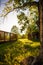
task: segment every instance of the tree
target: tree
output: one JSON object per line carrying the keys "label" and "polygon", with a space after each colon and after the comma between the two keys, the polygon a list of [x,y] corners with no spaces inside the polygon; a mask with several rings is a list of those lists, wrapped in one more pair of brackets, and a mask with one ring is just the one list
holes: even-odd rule
{"label": "tree", "polygon": [[[39,30],[39,29],[37,25],[33,23],[32,24],[28,26],[26,33],[28,34],[28,39],[30,37],[30,39],[34,39],[33,38],[35,39],[35,36],[37,37],[37,35],[35,35],[34,36],[32,35],[40,31]],[[29,36],[29,35],[30,35],[31,36]],[[38,38],[36,38],[36,39],[37,39]]]}
{"label": "tree", "polygon": [[[3,14],[0,16],[4,16],[4,17],[9,13],[15,10],[17,11],[21,9],[23,9],[24,10],[26,6],[37,5],[38,7],[38,2],[35,2],[35,0],[8,0],[8,2],[4,4],[6,5],[3,11]],[[32,2],[32,3],[31,4],[31,2]]]}
{"label": "tree", "polygon": [[[31,6],[28,11],[30,12],[30,15],[26,16],[25,12],[22,12],[18,15],[19,23],[20,25],[23,25],[21,26],[21,32],[24,31],[26,28],[28,32],[25,32],[31,35],[31,38],[33,38],[33,35],[32,34],[33,32],[39,32],[39,29],[36,23],[38,20],[39,18],[38,8],[36,6]],[[30,11],[29,10],[30,10]],[[28,13],[29,14],[29,13]]]}
{"label": "tree", "polygon": [[13,26],[11,29],[11,32],[15,34],[18,34],[18,30],[17,26]]}

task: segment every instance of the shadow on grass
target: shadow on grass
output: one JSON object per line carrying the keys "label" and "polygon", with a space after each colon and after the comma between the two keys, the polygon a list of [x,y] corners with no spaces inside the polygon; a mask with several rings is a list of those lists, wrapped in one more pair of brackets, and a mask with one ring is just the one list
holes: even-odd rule
{"label": "shadow on grass", "polygon": [[30,51],[32,50],[39,49],[40,49],[40,46],[34,47],[33,47],[29,45],[24,45],[24,48]]}
{"label": "shadow on grass", "polygon": [[41,39],[32,39],[32,41],[37,42],[41,41],[39,40]]}

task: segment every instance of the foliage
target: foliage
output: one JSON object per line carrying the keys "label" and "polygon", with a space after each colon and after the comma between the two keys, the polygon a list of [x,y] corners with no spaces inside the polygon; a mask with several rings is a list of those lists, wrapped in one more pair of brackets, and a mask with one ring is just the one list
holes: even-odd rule
{"label": "foliage", "polygon": [[15,10],[13,9],[16,9],[16,11],[22,9],[24,10],[25,9],[25,5],[29,3],[30,2],[35,2],[35,0],[9,0],[7,1],[9,2],[5,3],[5,7],[3,11],[3,14],[0,16],[4,16],[4,17],[9,13]]}
{"label": "foliage", "polygon": [[[19,20],[18,22],[21,26],[22,24],[21,28],[21,32],[25,30],[26,28],[31,34],[31,32],[35,32],[39,31],[39,29],[36,23],[38,21],[39,17],[39,15],[37,6],[33,5],[35,6],[31,6],[30,9],[29,7],[27,13],[29,11],[28,15],[26,16],[25,12],[21,12],[21,13],[17,15],[19,16],[17,16]],[[30,16],[29,14],[30,12]]]}
{"label": "foliage", "polygon": [[17,26],[13,26],[11,29],[11,32],[17,34],[18,34],[18,30]]}
{"label": "foliage", "polygon": [[[34,0],[9,0],[6,4],[6,5],[13,4],[14,9],[15,8],[23,5],[24,3],[36,1]],[[12,2],[13,2],[13,3],[12,4]]]}

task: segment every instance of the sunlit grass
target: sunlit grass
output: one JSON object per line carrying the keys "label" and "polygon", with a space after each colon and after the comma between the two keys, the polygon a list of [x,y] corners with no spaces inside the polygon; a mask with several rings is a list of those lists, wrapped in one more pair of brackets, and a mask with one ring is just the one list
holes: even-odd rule
{"label": "sunlit grass", "polygon": [[29,43],[33,43],[33,41],[26,39],[19,39],[19,42],[20,40],[23,44],[27,43],[25,44]]}
{"label": "sunlit grass", "polygon": [[19,39],[19,41],[20,41],[24,44],[28,44],[29,46],[29,44],[33,47],[40,46],[40,42],[36,41],[34,41],[26,39]]}
{"label": "sunlit grass", "polygon": [[35,47],[40,46],[40,42],[32,42],[34,43],[30,45],[33,47]]}
{"label": "sunlit grass", "polygon": [[[1,44],[0,45],[0,65],[2,65],[2,62],[3,64],[4,65],[20,65],[20,62],[25,58],[29,56],[35,56],[39,55],[40,43],[41,42],[36,42],[31,40],[25,39],[19,39],[18,41],[5,43]],[[4,61],[5,62],[3,62],[3,61]]]}

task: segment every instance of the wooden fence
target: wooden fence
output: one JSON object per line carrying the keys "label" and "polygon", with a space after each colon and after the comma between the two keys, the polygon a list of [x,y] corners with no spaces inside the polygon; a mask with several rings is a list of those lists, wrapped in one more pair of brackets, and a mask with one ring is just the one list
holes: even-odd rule
{"label": "wooden fence", "polygon": [[17,40],[17,34],[12,33],[3,31],[0,31],[0,42],[11,41]]}

